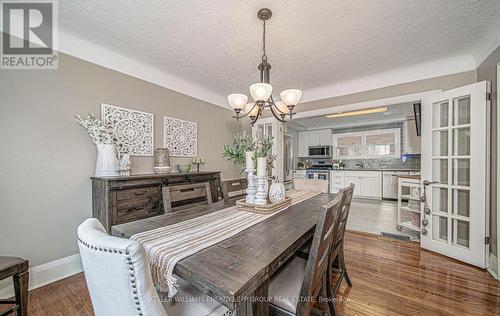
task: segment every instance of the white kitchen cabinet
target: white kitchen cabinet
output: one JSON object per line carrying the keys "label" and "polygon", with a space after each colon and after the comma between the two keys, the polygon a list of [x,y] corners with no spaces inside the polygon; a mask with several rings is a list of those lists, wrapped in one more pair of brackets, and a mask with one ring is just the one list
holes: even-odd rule
{"label": "white kitchen cabinet", "polygon": [[308,131],[308,142],[309,146],[316,146],[320,145],[319,132],[316,130],[311,130],[313,131]]}
{"label": "white kitchen cabinet", "polygon": [[353,195],[356,196],[361,196],[361,186],[362,188],[361,181],[361,177],[358,176],[360,175],[345,175],[345,187],[349,186],[351,183],[355,185]]}
{"label": "white kitchen cabinet", "polygon": [[320,141],[320,145],[324,145],[331,146],[333,145],[333,140],[332,133],[331,129],[327,129],[323,130],[320,130],[321,132],[319,137]]}
{"label": "white kitchen cabinet", "polygon": [[341,171],[333,170],[331,178],[331,193],[337,193],[341,189],[346,187],[353,183],[355,186],[353,195],[359,197],[381,199],[382,197],[382,172],[378,171]]}
{"label": "white kitchen cabinet", "polygon": [[314,130],[308,131],[308,140],[309,146],[332,146],[333,142],[332,136],[331,129],[322,129],[320,130]]}
{"label": "white kitchen cabinet", "polygon": [[309,152],[308,150],[309,146],[332,146],[333,142],[332,134],[331,133],[331,129],[324,129],[320,130],[303,131],[298,133],[298,157],[309,157]]}
{"label": "white kitchen cabinet", "polygon": [[334,170],[333,169],[330,173],[330,192],[332,193],[336,193],[338,192],[345,187],[345,178],[343,172]]}
{"label": "white kitchen cabinet", "polygon": [[381,199],[382,197],[382,192],[381,188],[382,188],[381,178],[376,176],[369,176],[367,177],[363,177],[361,181],[361,194],[362,196],[375,198]]}
{"label": "white kitchen cabinet", "polygon": [[417,136],[415,120],[406,120],[403,124],[403,133],[404,137],[403,148],[403,154],[421,154],[421,137]]}
{"label": "white kitchen cabinet", "polygon": [[298,157],[308,157],[308,149],[309,145],[308,136],[308,132],[306,131],[302,131],[298,133]]}
{"label": "white kitchen cabinet", "polygon": [[298,169],[294,170],[293,171],[293,179],[306,179],[306,170]]}

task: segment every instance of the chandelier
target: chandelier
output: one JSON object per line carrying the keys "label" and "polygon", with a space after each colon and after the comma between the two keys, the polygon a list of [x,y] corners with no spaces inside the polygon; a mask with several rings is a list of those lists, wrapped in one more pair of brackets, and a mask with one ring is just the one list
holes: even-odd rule
{"label": "chandelier", "polygon": [[262,114],[264,109],[269,108],[271,112],[278,121],[282,122],[286,122],[286,116],[291,119],[294,114],[293,109],[299,103],[302,96],[302,91],[298,89],[286,89],[280,93],[280,100],[274,101],[272,94],[273,88],[270,82],[270,73],[271,65],[267,62],[266,47],[266,21],[271,18],[272,14],[270,9],[264,8],[259,10],[257,15],[259,19],[263,21],[263,41],[261,62],[258,67],[260,74],[260,82],[250,85],[249,90],[254,102],[249,103],[247,95],[238,93],[228,95],[227,99],[232,109],[235,111],[236,115],[234,118],[239,119],[247,116],[250,118],[252,126]]}

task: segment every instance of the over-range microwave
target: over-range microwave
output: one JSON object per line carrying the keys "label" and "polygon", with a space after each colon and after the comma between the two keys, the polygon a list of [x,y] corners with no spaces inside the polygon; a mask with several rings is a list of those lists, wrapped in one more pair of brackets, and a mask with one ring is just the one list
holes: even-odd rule
{"label": "over-range microwave", "polygon": [[332,157],[332,153],[333,147],[331,146],[309,146],[308,149],[308,157],[311,158],[318,158],[329,159]]}

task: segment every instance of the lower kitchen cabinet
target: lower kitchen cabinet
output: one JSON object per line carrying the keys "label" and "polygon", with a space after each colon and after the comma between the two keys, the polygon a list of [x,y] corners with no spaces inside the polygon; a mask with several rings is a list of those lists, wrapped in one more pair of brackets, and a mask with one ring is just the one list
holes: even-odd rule
{"label": "lower kitchen cabinet", "polygon": [[300,169],[295,169],[297,170],[293,170],[293,179],[306,179],[306,170]]}
{"label": "lower kitchen cabinet", "polygon": [[354,192],[354,196],[361,197],[378,199],[382,199],[382,172],[378,171],[341,171],[333,170],[331,176],[331,192],[336,193],[341,189],[348,186],[352,183],[355,185]]}
{"label": "lower kitchen cabinet", "polygon": [[364,176],[361,181],[361,190],[360,194],[361,196],[377,198],[378,199],[382,199],[382,181],[381,172],[376,172],[379,174],[375,175]]}
{"label": "lower kitchen cabinet", "polygon": [[361,181],[361,177],[358,176],[344,175],[344,187],[345,187],[349,186],[352,182],[355,185],[353,195],[356,196],[360,196],[361,194],[361,188],[362,186]]}

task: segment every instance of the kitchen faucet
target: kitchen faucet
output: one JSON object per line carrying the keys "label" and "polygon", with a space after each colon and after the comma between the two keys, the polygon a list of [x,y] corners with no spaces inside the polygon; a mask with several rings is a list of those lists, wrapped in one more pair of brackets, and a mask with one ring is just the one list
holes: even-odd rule
{"label": "kitchen faucet", "polygon": [[364,167],[364,166],[363,162],[359,162],[355,164],[355,166],[359,166],[362,170]]}

